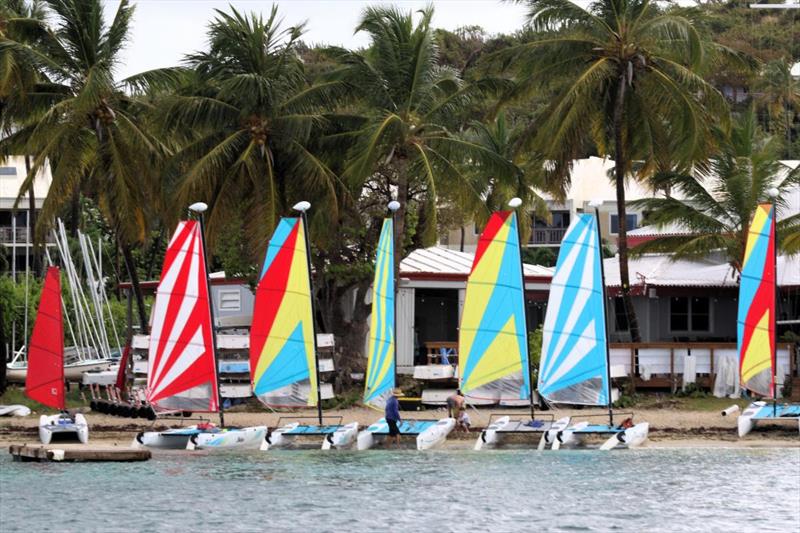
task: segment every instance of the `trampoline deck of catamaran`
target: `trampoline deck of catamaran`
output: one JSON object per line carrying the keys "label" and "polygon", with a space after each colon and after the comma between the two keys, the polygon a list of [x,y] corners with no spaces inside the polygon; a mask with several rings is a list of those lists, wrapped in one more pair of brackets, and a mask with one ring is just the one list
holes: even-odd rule
{"label": "trampoline deck of catamaran", "polygon": [[[440,420],[432,419],[412,420],[403,420],[398,424],[398,428],[400,435],[411,436],[416,436],[428,429],[437,423]],[[389,433],[388,425],[385,421],[385,419],[380,419],[379,421],[367,428],[367,430],[374,435],[378,435],[387,436]]]}
{"label": "trampoline deck of catamaran", "polygon": [[800,419],[800,404],[779,404],[775,406],[768,404],[761,407],[758,412],[751,417],[752,420],[770,420],[793,419]]}
{"label": "trampoline deck of catamaran", "polygon": [[[323,422],[326,418],[337,421],[331,424],[305,424],[299,423],[295,428],[280,431],[283,436],[323,436],[332,434],[342,426],[343,417],[337,416],[335,417],[323,417]],[[275,428],[270,429],[273,432],[284,427],[287,423],[296,422],[309,419],[318,420],[318,417],[280,417]]]}
{"label": "trampoline deck of catamaran", "polygon": [[[552,426],[554,422],[554,415],[549,414],[543,415],[534,415],[534,417],[526,420],[510,418],[509,422],[504,427],[496,429],[497,434],[510,434],[541,433],[549,430]],[[519,417],[519,413],[492,413],[487,424],[487,428],[491,426],[494,421],[504,416],[515,417]]]}

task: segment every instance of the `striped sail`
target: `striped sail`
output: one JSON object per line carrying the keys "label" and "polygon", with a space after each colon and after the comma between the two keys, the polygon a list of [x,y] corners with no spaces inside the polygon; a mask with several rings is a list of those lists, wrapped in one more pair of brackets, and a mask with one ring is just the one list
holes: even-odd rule
{"label": "striped sail", "polygon": [[391,218],[386,218],[383,223],[378,245],[372,294],[372,307],[365,390],[363,399],[364,403],[376,407],[384,407],[387,396],[395,386],[395,314],[394,250],[393,223]]}
{"label": "striped sail", "polygon": [[606,354],[607,344],[601,268],[601,252],[595,216],[588,214],[579,214],[568,229],[562,241],[554,275],[552,279],[543,332],[543,342],[538,383],[538,392],[549,402],[591,405],[605,405],[609,404],[608,391],[608,374]]}
{"label": "striped sail", "polygon": [[266,405],[272,407],[288,407],[313,406],[317,404],[314,331],[309,270],[305,231],[302,218],[282,218],[269,243],[256,294],[250,337],[250,355],[251,383],[254,394]]}
{"label": "striped sail", "polygon": [[28,348],[28,367],[25,384],[25,392],[28,397],[50,407],[63,410],[65,406],[64,384],[63,317],[59,267],[50,266],[47,271],[35,320]]}
{"label": "striped sail", "polygon": [[775,250],[775,231],[774,208],[769,204],[763,204],[758,206],[749,229],[740,280],[737,328],[738,349],[740,357],[740,380],[743,387],[764,396],[772,396],[773,391],[775,346],[775,316],[776,286],[774,258]]}
{"label": "striped sail", "polygon": [[153,311],[148,360],[147,398],[151,405],[161,410],[172,410],[218,412],[218,393],[211,325],[210,301],[208,293],[205,255],[202,242],[199,223],[195,221],[181,221],[178,226],[167,248]]}
{"label": "striped sail", "polygon": [[527,330],[525,320],[523,280],[516,214],[512,212],[497,212],[492,215],[479,240],[467,286],[459,333],[459,368],[462,392],[475,398],[485,394],[492,394],[493,398],[522,400],[530,398],[530,378],[528,370],[528,355]]}

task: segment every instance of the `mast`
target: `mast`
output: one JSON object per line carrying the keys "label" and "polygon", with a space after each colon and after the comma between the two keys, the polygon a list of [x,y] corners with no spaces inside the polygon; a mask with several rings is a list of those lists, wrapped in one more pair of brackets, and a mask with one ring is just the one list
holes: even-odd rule
{"label": "mast", "polygon": [[319,361],[315,323],[316,313],[314,302],[313,288],[311,272],[311,256],[309,236],[306,212],[310,207],[310,203],[306,201],[301,201],[293,206],[293,209],[301,212],[301,219],[303,226],[306,251],[307,265],[307,271],[311,303],[312,319],[312,335],[314,348],[315,374],[317,394],[317,405],[318,423],[322,426],[323,419],[322,415]]}
{"label": "mast", "polygon": [[211,324],[212,344],[214,367],[214,372],[217,388],[217,399],[219,412],[220,424],[223,428],[225,427],[224,416],[224,406],[221,389],[217,343],[216,325],[214,312],[213,297],[211,289],[210,276],[210,262],[206,247],[204,217],[204,213],[208,207],[206,203],[198,202],[189,206],[190,210],[198,214],[203,252],[203,259],[205,263],[205,276]]}
{"label": "mast", "polygon": [[522,203],[521,198],[515,197],[508,201],[508,205],[512,208],[512,216],[516,217],[516,221],[519,253],[518,254],[520,266],[521,283],[523,304],[523,318],[525,326],[525,343],[527,354],[529,390],[529,398],[531,417],[533,420],[535,417],[535,407],[533,385],[533,368],[530,353],[528,346],[528,328],[527,305],[525,293],[525,287],[524,264],[522,260],[521,252],[522,242],[519,221],[516,210]]}
{"label": "mast", "polygon": [[769,197],[771,198],[772,212],[771,230],[773,249],[772,259],[773,263],[774,311],[772,319],[773,327],[772,369],[773,407],[773,417],[777,416],[777,320],[779,300],[778,274],[777,267],[777,238],[776,227],[777,211],[776,202],[779,192],[777,188],[771,188],[768,192]]}
{"label": "mast", "polygon": [[392,266],[394,279],[393,290],[393,324],[392,324],[394,340],[393,368],[394,372],[393,381],[393,389],[397,387],[398,382],[397,361],[397,295],[399,288],[399,262],[396,261],[394,256],[397,250],[397,237],[395,233],[396,223],[395,217],[397,212],[401,206],[398,201],[394,200],[389,202],[387,207],[391,213],[392,227]]}
{"label": "mast", "polygon": [[602,254],[602,242],[600,228],[600,224],[599,207],[603,201],[594,201],[589,204],[594,207],[597,232],[598,253],[600,266],[603,309],[603,314],[604,328],[606,336],[605,348],[606,362],[606,372],[607,386],[609,426],[614,427],[613,416],[611,386],[610,364],[609,333],[606,305],[607,302],[604,269],[604,264]]}

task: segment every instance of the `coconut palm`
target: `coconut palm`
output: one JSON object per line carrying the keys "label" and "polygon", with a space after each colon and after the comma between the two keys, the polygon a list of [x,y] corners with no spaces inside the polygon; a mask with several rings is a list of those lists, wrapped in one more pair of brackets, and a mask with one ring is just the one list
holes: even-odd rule
{"label": "coconut palm", "polygon": [[[437,191],[469,188],[472,181],[465,171],[465,164],[469,164],[472,170],[502,176],[515,176],[518,171],[513,163],[488,149],[454,133],[461,126],[454,118],[477,88],[463,83],[456,70],[437,64],[438,50],[431,24],[433,7],[421,10],[416,25],[411,12],[404,12],[392,7],[367,7],[355,32],[366,32],[372,41],[366,50],[353,52],[340,49],[330,50],[343,66],[331,77],[347,82],[358,99],[361,121],[358,128],[344,137],[353,142],[345,175],[351,183],[366,184],[375,180],[391,184],[387,191],[395,190],[401,206],[397,216],[396,234],[401,236],[405,233],[408,204],[411,199],[424,205],[423,243],[435,239]],[[398,239],[397,261],[403,256],[403,239]]]}
{"label": "coconut palm", "polygon": [[[689,235],[661,237],[637,246],[633,251],[638,254],[653,251],[673,253],[674,259],[703,256],[713,251],[722,251],[732,267],[740,272],[749,226],[758,204],[772,202],[767,192],[774,186],[779,192],[776,202],[779,211],[785,207],[786,192],[800,185],[800,169],[790,170],[777,160],[781,141],[774,137],[764,137],[759,135],[753,111],[743,116],[733,127],[729,137],[722,142],[718,153],[713,156],[707,170],[698,170],[689,174],[673,173],[656,174],[653,179],[655,186],[668,182],[676,197],[650,198],[631,202],[634,207],[649,213],[645,222],[660,227],[676,225],[687,231]],[[779,245],[786,242],[785,237],[794,234],[794,240],[800,232],[800,215],[795,215],[777,222]]]}
{"label": "coconut palm", "polygon": [[[765,107],[770,119],[779,125],[773,130],[782,131],[786,137],[786,151],[791,151],[791,133],[796,111],[800,108],[800,82],[791,72],[791,64],[784,59],[779,59],[767,63],[756,85],[757,94],[756,101]],[[786,154],[791,158],[791,153]]]}
{"label": "coconut palm", "polygon": [[176,93],[164,96],[157,110],[160,128],[171,137],[177,136],[185,146],[176,156],[174,166],[179,170],[175,191],[183,203],[203,198],[209,202],[209,229],[211,241],[230,211],[244,212],[254,250],[262,249],[279,216],[311,192],[335,192],[336,185],[334,173],[309,149],[309,144],[325,123],[322,113],[339,83],[308,84],[298,52],[303,25],[282,28],[276,6],[266,19],[257,14],[244,14],[231,7],[229,12],[218,11],[208,30],[209,49],[186,57],[184,69],[173,69],[183,83],[175,88]]}
{"label": "coconut palm", "polygon": [[127,84],[141,84],[149,75],[138,76],[122,82],[114,81],[114,72],[120,61],[123,45],[129,37],[133,8],[127,0],[121,1],[111,22],[107,25],[102,2],[98,0],[44,0],[52,27],[43,40],[26,50],[36,57],[49,81],[29,92],[29,97],[48,104],[43,112],[31,112],[21,123],[17,130],[0,141],[0,150],[16,148],[35,156],[23,188],[28,188],[38,170],[49,164],[52,170],[52,182],[40,215],[46,226],[71,202],[85,194],[97,204],[117,239],[136,293],[140,323],[143,330],[147,330],[147,319],[131,249],[144,238],[148,224],[148,179],[154,175],[157,161],[163,156],[160,144],[145,128],[141,118],[145,107],[140,100],[130,97],[125,90]]}
{"label": "coconut palm", "polygon": [[519,69],[518,89],[510,96],[520,97],[547,86],[555,95],[536,130],[533,143],[557,168],[568,169],[570,159],[578,156],[590,138],[600,152],[614,157],[617,208],[619,219],[618,248],[623,297],[630,320],[630,330],[634,342],[641,338],[630,295],[625,196],[625,181],[631,174],[633,160],[644,160],[640,171],[647,175],[655,165],[660,145],[674,144],[673,156],[684,163],[703,156],[712,123],[725,123],[727,114],[724,98],[700,74],[705,60],[721,58],[727,51],[703,40],[691,21],[662,11],[648,0],[597,0],[585,6],[566,0],[529,0],[528,23],[536,33],[534,39],[502,53]]}

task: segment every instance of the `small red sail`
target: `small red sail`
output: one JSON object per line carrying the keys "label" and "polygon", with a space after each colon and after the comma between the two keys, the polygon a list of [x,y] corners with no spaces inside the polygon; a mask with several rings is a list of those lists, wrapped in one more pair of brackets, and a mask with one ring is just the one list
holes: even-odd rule
{"label": "small red sail", "polygon": [[64,381],[63,318],[59,267],[51,266],[47,271],[32,335],[28,347],[28,365],[25,390],[28,397],[50,407],[63,410],[65,408]]}

